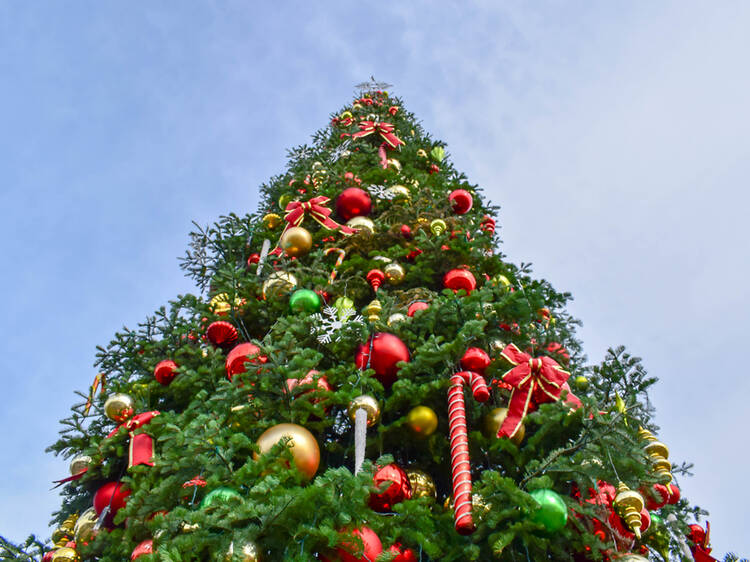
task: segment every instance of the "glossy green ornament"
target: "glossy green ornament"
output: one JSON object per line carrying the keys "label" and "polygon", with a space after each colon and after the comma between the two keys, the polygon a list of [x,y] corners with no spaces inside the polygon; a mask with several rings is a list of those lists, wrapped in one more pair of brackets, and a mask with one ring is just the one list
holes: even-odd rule
{"label": "glossy green ornament", "polygon": [[289,302],[291,310],[295,312],[314,313],[320,310],[322,303],[321,297],[314,291],[310,289],[298,289],[291,294]]}
{"label": "glossy green ornament", "polygon": [[554,532],[564,528],[567,522],[568,512],[566,504],[559,494],[552,490],[548,489],[539,489],[531,492],[530,495],[536,501],[539,506],[531,515],[531,520],[544,526],[546,532]]}
{"label": "glossy green ornament", "polygon": [[210,509],[236,501],[238,502],[242,500],[242,496],[236,491],[227,487],[219,487],[207,494],[200,503],[200,507],[203,509]]}
{"label": "glossy green ornament", "polygon": [[355,303],[350,297],[343,296],[336,299],[334,303],[334,307],[337,311],[337,315],[340,321],[345,321],[348,316],[347,310],[354,310]]}
{"label": "glossy green ornament", "polygon": [[437,147],[432,148],[430,154],[435,161],[441,162],[445,155],[445,149],[439,146],[435,146]]}

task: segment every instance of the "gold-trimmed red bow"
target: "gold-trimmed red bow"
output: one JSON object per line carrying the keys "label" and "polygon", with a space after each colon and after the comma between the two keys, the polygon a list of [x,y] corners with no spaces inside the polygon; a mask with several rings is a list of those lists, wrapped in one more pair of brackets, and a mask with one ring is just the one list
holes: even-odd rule
{"label": "gold-trimmed red bow", "polygon": [[374,134],[379,134],[392,150],[401,145],[406,143],[394,134],[395,127],[392,124],[384,122],[366,121],[362,121],[358,124],[360,131],[352,134],[352,138],[362,138]]}

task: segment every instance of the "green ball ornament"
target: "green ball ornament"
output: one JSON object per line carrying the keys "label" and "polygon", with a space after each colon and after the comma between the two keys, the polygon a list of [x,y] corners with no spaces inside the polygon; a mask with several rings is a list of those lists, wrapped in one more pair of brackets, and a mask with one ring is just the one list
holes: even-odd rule
{"label": "green ball ornament", "polygon": [[566,504],[559,494],[552,490],[546,489],[539,489],[531,492],[530,495],[536,501],[539,506],[531,515],[531,520],[544,526],[546,532],[555,532],[563,528],[567,524],[568,510]]}
{"label": "green ball ornament", "polygon": [[310,313],[318,312],[320,309],[322,304],[322,300],[320,296],[312,290],[308,289],[298,289],[291,294],[289,302],[291,310],[295,312]]}
{"label": "green ball ornament", "polygon": [[203,499],[200,504],[200,509],[211,509],[236,501],[238,502],[242,500],[242,496],[236,491],[227,487],[219,487],[208,493]]}

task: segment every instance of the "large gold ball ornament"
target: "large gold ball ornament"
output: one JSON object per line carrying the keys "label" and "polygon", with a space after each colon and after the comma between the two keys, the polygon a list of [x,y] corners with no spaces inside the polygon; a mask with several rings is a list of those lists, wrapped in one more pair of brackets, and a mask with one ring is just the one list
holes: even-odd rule
{"label": "large gold ball ornament", "polygon": [[123,393],[115,393],[106,400],[104,407],[105,415],[110,419],[118,423],[122,423],[134,415],[134,401],[132,397]]}
{"label": "large gold ball ornament", "polygon": [[262,221],[268,229],[276,229],[280,225],[282,221],[281,217],[277,214],[273,213],[268,213],[263,217]]}
{"label": "large gold ball ornament", "polygon": [[434,219],[430,224],[430,230],[434,235],[439,236],[447,230],[447,225],[445,221],[441,219]]}
{"label": "large gold ball ornament", "polygon": [[372,235],[375,231],[375,225],[373,221],[367,217],[361,216],[356,216],[347,221],[346,225],[350,227],[359,230],[361,234],[361,232],[366,232]]}
{"label": "large gold ball ornament", "polygon": [[[496,438],[500,427],[506,418],[508,413],[508,409],[503,407],[499,407],[490,411],[484,418],[484,432],[487,438]],[[522,442],[525,436],[525,427],[522,423],[517,432],[510,440],[517,445],[518,445]]]}
{"label": "large gold ball ornament", "polygon": [[289,272],[278,271],[271,274],[263,284],[262,289],[262,294],[265,299],[272,298],[278,298],[289,292],[297,286],[297,281],[295,276]]}
{"label": "large gold ball ornament", "polygon": [[312,237],[309,231],[302,227],[291,227],[284,232],[280,240],[280,246],[289,256],[296,257],[300,257],[308,254],[312,247]]}
{"label": "large gold ball ornament", "polygon": [[393,262],[386,264],[383,270],[384,275],[385,273],[385,278],[388,283],[393,285],[397,285],[401,283],[404,279],[406,274],[404,268],[400,264]]}
{"label": "large gold ball ornament", "polygon": [[408,188],[402,185],[395,185],[386,189],[384,193],[391,201],[398,202],[409,202],[411,199],[411,194]]}
{"label": "large gold ball ornament", "polygon": [[83,512],[78,519],[74,527],[74,535],[76,543],[86,543],[92,540],[95,535],[95,527],[98,521],[98,516],[94,508],[90,507]]}
{"label": "large gold ball ornament", "polygon": [[[277,443],[285,438],[290,438],[288,446],[293,458],[294,465],[307,480],[312,479],[318,468],[320,461],[320,452],[318,444],[314,436],[305,428],[297,424],[283,423],[267,429],[258,439],[256,443],[260,450],[260,454],[265,454]],[[259,454],[254,454],[254,458],[258,458]]]}
{"label": "large gold ball ornament", "polygon": [[434,482],[430,475],[422,470],[411,468],[407,468],[406,473],[411,486],[412,495],[412,499],[417,499],[423,497],[429,497],[436,498],[436,487]]}
{"label": "large gold ball ornament", "polygon": [[235,546],[234,540],[230,545],[224,558],[225,562],[229,562],[237,559],[246,562],[259,562],[260,560],[259,552],[257,546],[252,542],[247,542],[239,543]]}
{"label": "large gold ball ornament", "polygon": [[438,419],[436,413],[431,408],[421,405],[415,407],[410,410],[407,416],[407,423],[413,432],[420,437],[426,437],[434,433],[438,425]]}
{"label": "large gold ball ornament", "polygon": [[367,412],[367,426],[370,427],[379,421],[381,412],[379,403],[372,395],[362,395],[353,399],[348,406],[348,415],[353,424],[354,423],[356,411],[361,408]]}
{"label": "large gold ball ornament", "polygon": [[80,558],[76,550],[72,548],[68,547],[63,547],[56,550],[52,557],[52,562],[79,562]]}
{"label": "large gold ball ornament", "polygon": [[77,455],[72,459],[70,463],[69,468],[71,475],[76,475],[80,473],[89,467],[93,462],[91,457],[87,455]]}

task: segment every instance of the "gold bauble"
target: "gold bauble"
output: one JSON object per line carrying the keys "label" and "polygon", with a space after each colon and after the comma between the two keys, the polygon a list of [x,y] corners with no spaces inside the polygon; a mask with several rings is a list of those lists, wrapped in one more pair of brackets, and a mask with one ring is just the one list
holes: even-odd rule
{"label": "gold bauble", "polygon": [[300,257],[308,254],[312,247],[312,237],[309,231],[301,226],[288,228],[282,235],[280,241],[280,245],[287,255],[294,257]]}
{"label": "gold bauble", "polygon": [[385,278],[387,282],[393,285],[397,285],[401,283],[404,279],[405,275],[404,267],[397,263],[393,262],[387,264],[383,269],[383,273],[385,274]]}
{"label": "gold bauble", "polygon": [[297,286],[297,281],[295,276],[289,272],[278,271],[271,274],[263,284],[262,289],[262,294],[265,299],[272,298],[278,298],[289,292]]}
{"label": "gold bauble", "polygon": [[185,534],[190,533],[199,529],[200,529],[200,525],[196,523],[188,523],[184,521],[180,523],[179,530],[180,533]]}
{"label": "gold bauble", "polygon": [[[230,545],[224,559],[227,562],[238,559],[244,562],[259,562],[260,558],[257,546],[252,542],[238,543],[236,549],[234,540]],[[235,556],[235,550],[237,551]]]}
{"label": "gold bauble", "polygon": [[430,229],[433,234],[437,236],[441,235],[447,229],[447,225],[445,221],[441,219],[434,219],[430,224]]}
{"label": "gold bauble", "polygon": [[615,510],[624,521],[626,525],[636,536],[640,541],[641,515],[641,511],[644,507],[644,501],[642,496],[637,492],[628,488],[622,481],[618,485],[617,492],[613,504]]}
{"label": "gold bauble", "polygon": [[71,461],[69,467],[71,475],[76,475],[80,473],[91,465],[92,461],[91,457],[87,455],[76,455]]}
{"label": "gold bauble", "polygon": [[[497,437],[497,433],[500,427],[506,418],[508,413],[508,409],[503,407],[499,407],[492,410],[485,416],[483,426],[486,437],[489,438]],[[525,427],[522,423],[518,430],[511,440],[514,444],[518,445],[522,442],[525,436]]]}
{"label": "gold bauble", "polygon": [[501,286],[508,290],[511,286],[511,282],[505,275],[499,274],[492,278],[492,284],[497,286]]}
{"label": "gold bauble", "polygon": [[422,470],[407,467],[406,472],[411,487],[412,495],[412,499],[417,499],[423,497],[429,497],[436,498],[436,487],[434,482],[430,475]]}
{"label": "gold bauble", "polygon": [[312,170],[314,171],[321,170],[325,170],[324,165],[319,161],[315,161],[312,165]]}
{"label": "gold bauble", "polygon": [[437,429],[438,423],[438,419],[436,413],[431,408],[421,405],[411,409],[407,415],[407,423],[417,436],[422,437],[426,437],[432,434]]}
{"label": "gold bauble", "polygon": [[505,348],[506,346],[505,342],[499,339],[496,339],[491,341],[489,347],[490,347],[490,351],[497,354],[501,353]]}
{"label": "gold bauble", "polygon": [[386,162],[387,168],[397,172],[401,172],[402,168],[402,166],[398,159],[393,158],[389,158]]}
{"label": "gold bauble", "polygon": [[359,103],[356,103],[352,104],[352,109],[357,110],[363,109],[362,108],[363,106]]}
{"label": "gold bauble", "polygon": [[346,225],[351,228],[357,229],[361,232],[366,232],[372,235],[375,231],[375,225],[373,221],[367,217],[361,216],[356,216],[347,221]]}
{"label": "gold bauble", "polygon": [[[472,493],[472,509],[474,513],[480,517],[482,517],[489,511],[491,506],[485,501],[484,497],[477,493]],[[448,496],[443,505],[444,509],[449,510],[453,510],[453,496]]]}
{"label": "gold bauble", "polygon": [[[303,476],[308,480],[312,479],[318,468],[320,461],[320,452],[318,444],[314,436],[305,428],[297,424],[281,423],[266,430],[258,439],[256,443],[260,450],[260,454],[266,454],[276,443],[285,438],[290,438],[287,445],[292,455],[294,464]],[[258,458],[259,454],[255,453],[254,458]]]}
{"label": "gold bauble", "polygon": [[275,229],[280,225],[282,221],[281,217],[277,214],[273,213],[269,213],[264,216],[262,220],[265,226],[270,229]]}
{"label": "gold bauble", "polygon": [[388,198],[394,202],[403,201],[409,202],[411,199],[411,194],[408,188],[402,185],[395,185],[386,189],[385,193]]}
{"label": "gold bauble", "polygon": [[63,547],[56,550],[51,558],[52,562],[76,562],[80,561],[80,557],[75,549],[68,547]]}
{"label": "gold bauble", "polygon": [[348,407],[348,415],[352,423],[354,423],[356,411],[361,408],[365,410],[367,414],[367,426],[370,427],[379,421],[381,412],[379,403],[373,396],[367,395],[360,395],[351,401]]}
{"label": "gold bauble", "polygon": [[104,407],[105,415],[110,419],[118,423],[122,423],[134,415],[134,401],[132,397],[123,393],[115,393],[106,400]]}
{"label": "gold bauble", "polygon": [[353,118],[353,114],[349,111],[344,111],[340,116],[341,119],[349,119]]}
{"label": "gold bauble", "polygon": [[74,535],[76,543],[86,543],[93,539],[95,535],[95,527],[98,521],[98,516],[94,508],[90,507],[83,512],[76,522],[74,529]]}
{"label": "gold bauble", "polygon": [[387,320],[387,325],[392,326],[397,323],[403,321],[407,319],[406,315],[405,315],[401,313],[394,313],[389,316]]}

